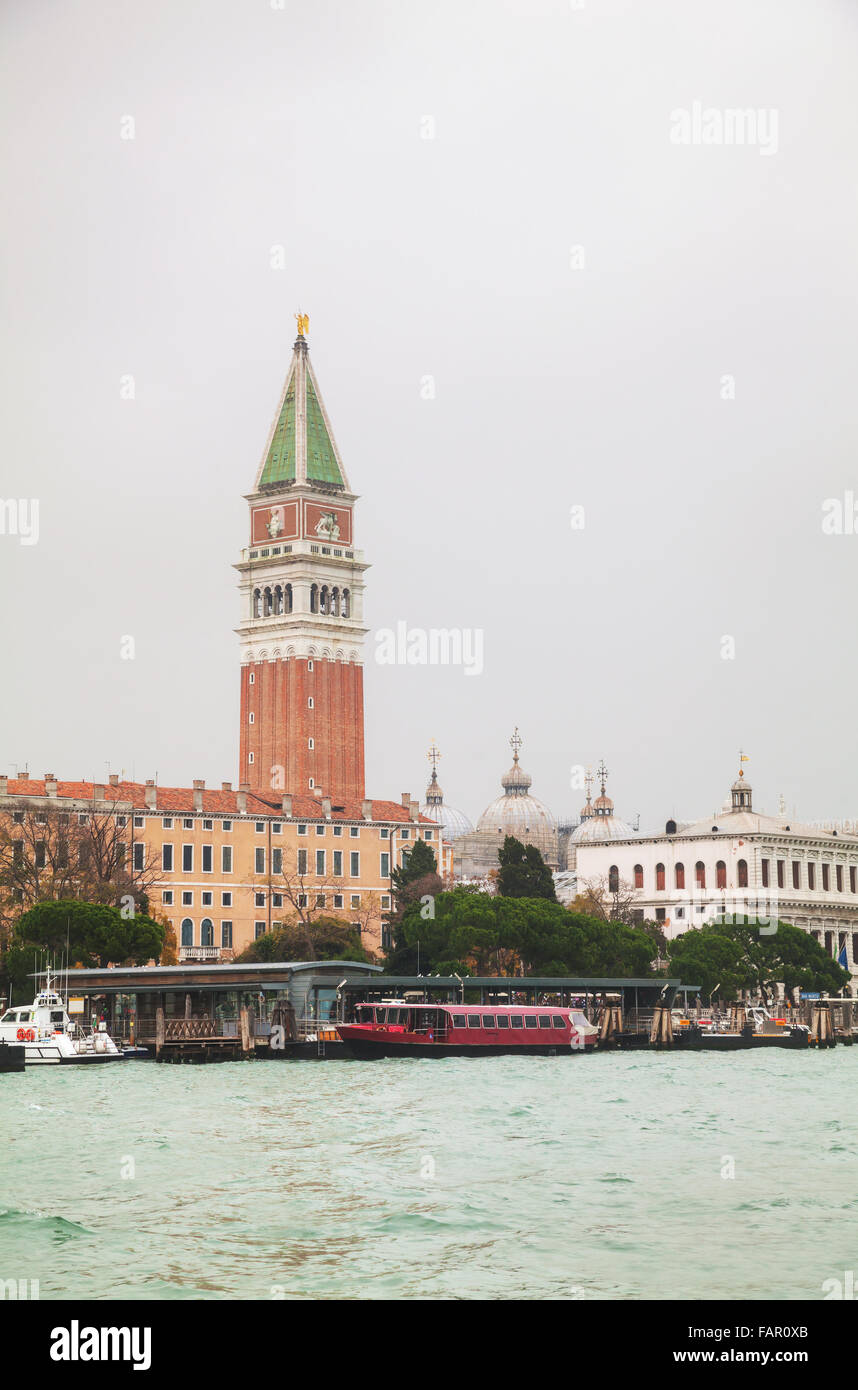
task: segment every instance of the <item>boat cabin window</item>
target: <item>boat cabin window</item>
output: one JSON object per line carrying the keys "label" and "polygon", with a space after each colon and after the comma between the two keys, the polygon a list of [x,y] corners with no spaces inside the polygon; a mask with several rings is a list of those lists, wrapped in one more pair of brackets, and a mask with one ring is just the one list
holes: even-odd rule
{"label": "boat cabin window", "polygon": [[538,1022],[540,1029],[551,1029],[553,1025],[550,1017],[546,1016],[539,1016]]}
{"label": "boat cabin window", "polygon": [[473,1014],[468,1015],[468,1028],[475,1029],[480,1028],[481,1024],[479,1015]]}
{"label": "boat cabin window", "polygon": [[16,1023],[18,1019],[17,1011],[7,1011],[0,1019],[0,1023]]}
{"label": "boat cabin window", "polygon": [[511,1018],[511,1025],[513,1029],[523,1029],[523,1019],[521,1015],[513,1015]]}
{"label": "boat cabin window", "polygon": [[454,1014],[452,1017],[452,1026],[456,1028],[464,1028],[467,1026],[466,1021],[466,1016],[462,1014]]}
{"label": "boat cabin window", "polygon": [[21,1010],[18,1015],[18,1021],[23,1023],[24,1022],[29,1022],[31,1018],[31,1010]]}
{"label": "boat cabin window", "polygon": [[525,1016],[525,1025],[527,1029],[536,1029],[538,1025],[536,1016],[533,1015]]}
{"label": "boat cabin window", "polygon": [[563,1017],[555,1015],[556,1016],[552,1016],[552,1023],[555,1028],[565,1028],[565,1021]]}
{"label": "boat cabin window", "polygon": [[497,1027],[501,1029],[508,1029],[510,1025],[509,1017],[505,1015],[497,1015]]}
{"label": "boat cabin window", "polygon": [[482,1015],[482,1021],[483,1027],[489,1029],[493,1029],[496,1027],[494,1015]]}
{"label": "boat cabin window", "polygon": [[62,1010],[57,1011],[51,1011],[50,1018],[52,1024],[62,1024],[64,1020],[64,1015]]}
{"label": "boat cabin window", "polygon": [[387,1014],[387,1010],[382,1008],[377,1008],[375,1011],[375,1020],[377,1024],[383,1024],[386,1022]]}

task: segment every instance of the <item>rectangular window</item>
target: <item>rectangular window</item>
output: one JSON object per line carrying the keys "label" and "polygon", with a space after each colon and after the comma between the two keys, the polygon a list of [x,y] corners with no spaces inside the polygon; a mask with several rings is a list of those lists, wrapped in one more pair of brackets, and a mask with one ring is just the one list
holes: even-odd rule
{"label": "rectangular window", "polygon": [[386,910],[390,908],[391,904],[391,899],[389,894],[381,896],[381,907]]}
{"label": "rectangular window", "polygon": [[512,1015],[510,1021],[513,1029],[523,1029],[523,1020],[521,1015]]}
{"label": "rectangular window", "polygon": [[317,849],[315,857],[315,870],[316,876],[324,877],[326,872],[326,851],[323,849]]}
{"label": "rectangular window", "polygon": [[410,828],[402,828],[400,832],[400,837],[402,840],[406,840],[410,838]]}
{"label": "rectangular window", "polygon": [[380,855],[380,876],[383,878],[390,878],[390,852],[382,852]]}
{"label": "rectangular window", "polygon": [[480,1015],[472,1014],[467,1016],[468,1024],[468,1029],[479,1029],[481,1026]]}
{"label": "rectangular window", "polygon": [[769,887],[769,860],[764,858],[765,859],[761,859],[761,871],[762,887]]}
{"label": "rectangular window", "polygon": [[315,828],[316,834],[318,836],[324,836],[325,834],[326,828],[325,824],[317,824]]}
{"label": "rectangular window", "polygon": [[213,821],[210,819],[203,819],[203,829],[206,831],[213,831]]}
{"label": "rectangular window", "polygon": [[272,903],[275,908],[281,908],[283,905],[283,895],[278,893],[272,893]]}
{"label": "rectangular window", "polygon": [[162,871],[171,872],[173,869],[174,862],[173,858],[174,848],[172,844],[162,844]]}
{"label": "rectangular window", "polygon": [[360,894],[350,894],[350,908],[353,910],[360,908]]}
{"label": "rectangular window", "polygon": [[360,877],[360,853],[354,851],[350,853],[350,876],[355,877]]}
{"label": "rectangular window", "polygon": [[187,844],[182,845],[182,868],[183,872],[193,872],[193,867],[194,849],[193,845]]}
{"label": "rectangular window", "polygon": [[281,822],[274,822],[271,827],[272,833],[278,835],[282,834],[283,827]]}
{"label": "rectangular window", "polygon": [[282,861],[283,851],[281,847],[276,847],[272,849],[272,859],[271,868],[272,874],[278,875],[282,874]]}
{"label": "rectangular window", "polygon": [[333,877],[341,877],[343,874],[343,852],[340,850],[333,850]]}
{"label": "rectangular window", "polygon": [[307,874],[308,852],[306,848],[302,848],[297,851],[297,872],[299,876],[303,876]]}
{"label": "rectangular window", "polygon": [[509,1029],[510,1024],[509,1017],[505,1015],[497,1015],[497,1027],[500,1029]]}
{"label": "rectangular window", "polygon": [[232,831],[232,822],[229,820],[224,820],[221,824],[222,832],[228,833]]}
{"label": "rectangular window", "polygon": [[162,821],[162,825],[163,829],[168,830],[172,829],[173,825],[173,817],[165,817]]}
{"label": "rectangular window", "polygon": [[265,823],[258,821],[255,824],[256,833],[264,833],[265,829]]}
{"label": "rectangular window", "polygon": [[792,885],[794,889],[800,889],[800,865],[799,861],[792,861]]}
{"label": "rectangular window", "polygon": [[807,866],[807,873],[808,887],[811,891],[815,890],[815,865],[812,861],[808,861]]}
{"label": "rectangular window", "polygon": [[140,872],[144,870],[144,844],[136,841],[133,845],[133,870]]}
{"label": "rectangular window", "polygon": [[297,827],[297,832],[299,836],[306,836],[308,832],[308,828],[306,823],[299,823]]}
{"label": "rectangular window", "polygon": [[335,909],[342,909],[344,905],[344,898],[342,894],[334,894],[333,899],[333,905]]}
{"label": "rectangular window", "polygon": [[213,870],[213,845],[206,844],[202,848],[202,871],[205,873],[211,873]]}
{"label": "rectangular window", "polygon": [[561,1029],[565,1027],[565,1022],[562,1016],[552,1016],[552,1024],[554,1028],[559,1028]]}
{"label": "rectangular window", "polygon": [[777,860],[777,885],[780,889],[784,887],[784,877],[785,861],[781,860]]}
{"label": "rectangular window", "polygon": [[264,892],[255,892],[255,906],[260,907],[265,907],[266,897]]}
{"label": "rectangular window", "polygon": [[265,851],[264,847],[256,847],[255,852],[255,874],[265,874]]}
{"label": "rectangular window", "polygon": [[233,925],[232,921],[221,921],[221,948],[231,949],[233,944]]}
{"label": "rectangular window", "polygon": [[162,904],[167,905],[173,905],[173,890],[167,889],[162,891]]}
{"label": "rectangular window", "polygon": [[353,839],[359,837],[360,832],[360,828],[357,826],[350,826],[350,835]]}
{"label": "rectangular window", "polygon": [[232,891],[223,891],[221,894],[221,906],[232,906]]}
{"label": "rectangular window", "polygon": [[854,865],[849,867],[850,892],[854,895],[856,892],[856,868]]}
{"label": "rectangular window", "polygon": [[843,892],[843,869],[841,864],[837,864],[835,867],[836,881],[836,887],[838,892]]}
{"label": "rectangular window", "polygon": [[204,907],[209,907],[213,905],[213,893],[209,890],[203,890],[201,896],[201,905]]}
{"label": "rectangular window", "polygon": [[538,1020],[539,1028],[544,1030],[553,1028],[552,1027],[551,1019],[546,1016],[539,1016]]}
{"label": "rectangular window", "polygon": [[495,1016],[487,1014],[488,1015],[482,1015],[482,1024],[485,1029],[495,1029]]}
{"label": "rectangular window", "polygon": [[187,830],[188,829],[193,829],[193,818],[184,818],[183,821],[183,828]]}
{"label": "rectangular window", "polygon": [[530,1016],[525,1016],[525,1025],[526,1029],[536,1029],[538,1025],[536,1016],[528,1015]]}
{"label": "rectangular window", "polygon": [[424,839],[428,841],[433,839],[434,832],[431,830],[426,830],[424,833]]}
{"label": "rectangular window", "polygon": [[233,846],[221,846],[221,867],[222,873],[232,873],[233,869]]}
{"label": "rectangular window", "polygon": [[182,890],[182,906],[193,906],[193,890]]}
{"label": "rectangular window", "polygon": [[454,1014],[452,1017],[452,1026],[456,1028],[466,1028],[466,1016],[461,1014]]}
{"label": "rectangular window", "polygon": [[343,827],[339,824],[333,826],[333,833],[334,837],[342,837],[342,833]]}
{"label": "rectangular window", "polygon": [[829,891],[830,887],[830,868],[829,864],[825,863],[822,866],[822,883],[823,891]]}
{"label": "rectangular window", "polygon": [[256,921],[254,924],[254,933],[255,939],[258,939],[264,935],[266,930],[266,923],[263,921]]}
{"label": "rectangular window", "polygon": [[133,824],[135,828],[143,828],[144,820],[142,816],[135,816],[133,820]]}
{"label": "rectangular window", "polygon": [[389,839],[390,833],[389,828],[382,828],[379,833],[382,840]]}

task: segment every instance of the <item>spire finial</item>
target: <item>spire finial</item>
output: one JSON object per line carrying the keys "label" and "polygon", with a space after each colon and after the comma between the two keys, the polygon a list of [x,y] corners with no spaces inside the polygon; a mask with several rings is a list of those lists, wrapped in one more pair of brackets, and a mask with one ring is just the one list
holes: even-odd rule
{"label": "spire finial", "polygon": [[586,800],[589,805],[591,799],[591,790],[594,779],[592,767],[588,765],[584,778],[586,790]]}
{"label": "spire finial", "polygon": [[299,311],[295,316],[299,338],[305,338],[309,330],[309,316]]}
{"label": "spire finial", "polygon": [[434,738],[431,742],[427,756],[432,766],[432,774],[431,781],[433,785],[437,783],[437,766],[442,756]]}
{"label": "spire finial", "polygon": [[739,753],[739,778],[744,778],[744,772],[742,765],[744,762],[749,760],[749,755],[746,755],[740,748]]}
{"label": "spire finial", "polygon": [[516,726],[513,735],[509,741],[514,753],[514,764],[518,764],[519,758],[519,750],[523,742],[519,734],[518,726]]}
{"label": "spire finial", "polygon": [[602,759],[596,771],[596,773],[600,781],[601,787],[601,795],[605,797],[606,787],[606,781],[609,773],[604,763],[604,759]]}

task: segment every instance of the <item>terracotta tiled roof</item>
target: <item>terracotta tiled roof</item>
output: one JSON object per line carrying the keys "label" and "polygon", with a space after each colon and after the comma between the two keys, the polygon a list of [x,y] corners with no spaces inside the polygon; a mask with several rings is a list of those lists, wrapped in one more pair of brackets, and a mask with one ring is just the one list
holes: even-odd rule
{"label": "terracotta tiled roof", "polygon": [[[108,783],[103,785],[103,798],[106,803],[119,803],[133,811],[153,811],[145,803],[146,784],[122,781],[115,785]],[[190,814],[194,812],[194,789],[157,786],[155,814]],[[202,814],[239,816],[238,792],[202,789]],[[410,811],[398,802],[373,799],[372,803],[372,821],[410,823]],[[273,793],[270,798],[264,798],[255,792],[247,792],[246,797],[247,815],[283,817],[281,799]],[[47,796],[45,779],[10,779],[7,784],[7,796],[17,798],[30,797],[43,799]],[[83,781],[70,782],[57,780],[56,800],[93,801],[94,783]],[[321,799],[306,795],[294,795],[292,799],[292,819],[325,819]],[[360,822],[364,819],[360,800],[338,801],[332,797],[332,820]],[[421,814],[420,820],[432,826],[430,818]]]}

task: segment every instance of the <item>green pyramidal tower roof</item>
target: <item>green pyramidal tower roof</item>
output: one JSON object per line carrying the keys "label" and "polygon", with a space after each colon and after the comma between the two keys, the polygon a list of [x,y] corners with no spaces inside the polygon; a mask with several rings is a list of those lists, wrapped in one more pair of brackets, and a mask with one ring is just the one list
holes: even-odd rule
{"label": "green pyramidal tower roof", "polygon": [[256,481],[256,488],[284,486],[294,482],[315,482],[348,490],[348,482],[309,356],[306,338],[299,332],[279,404]]}

